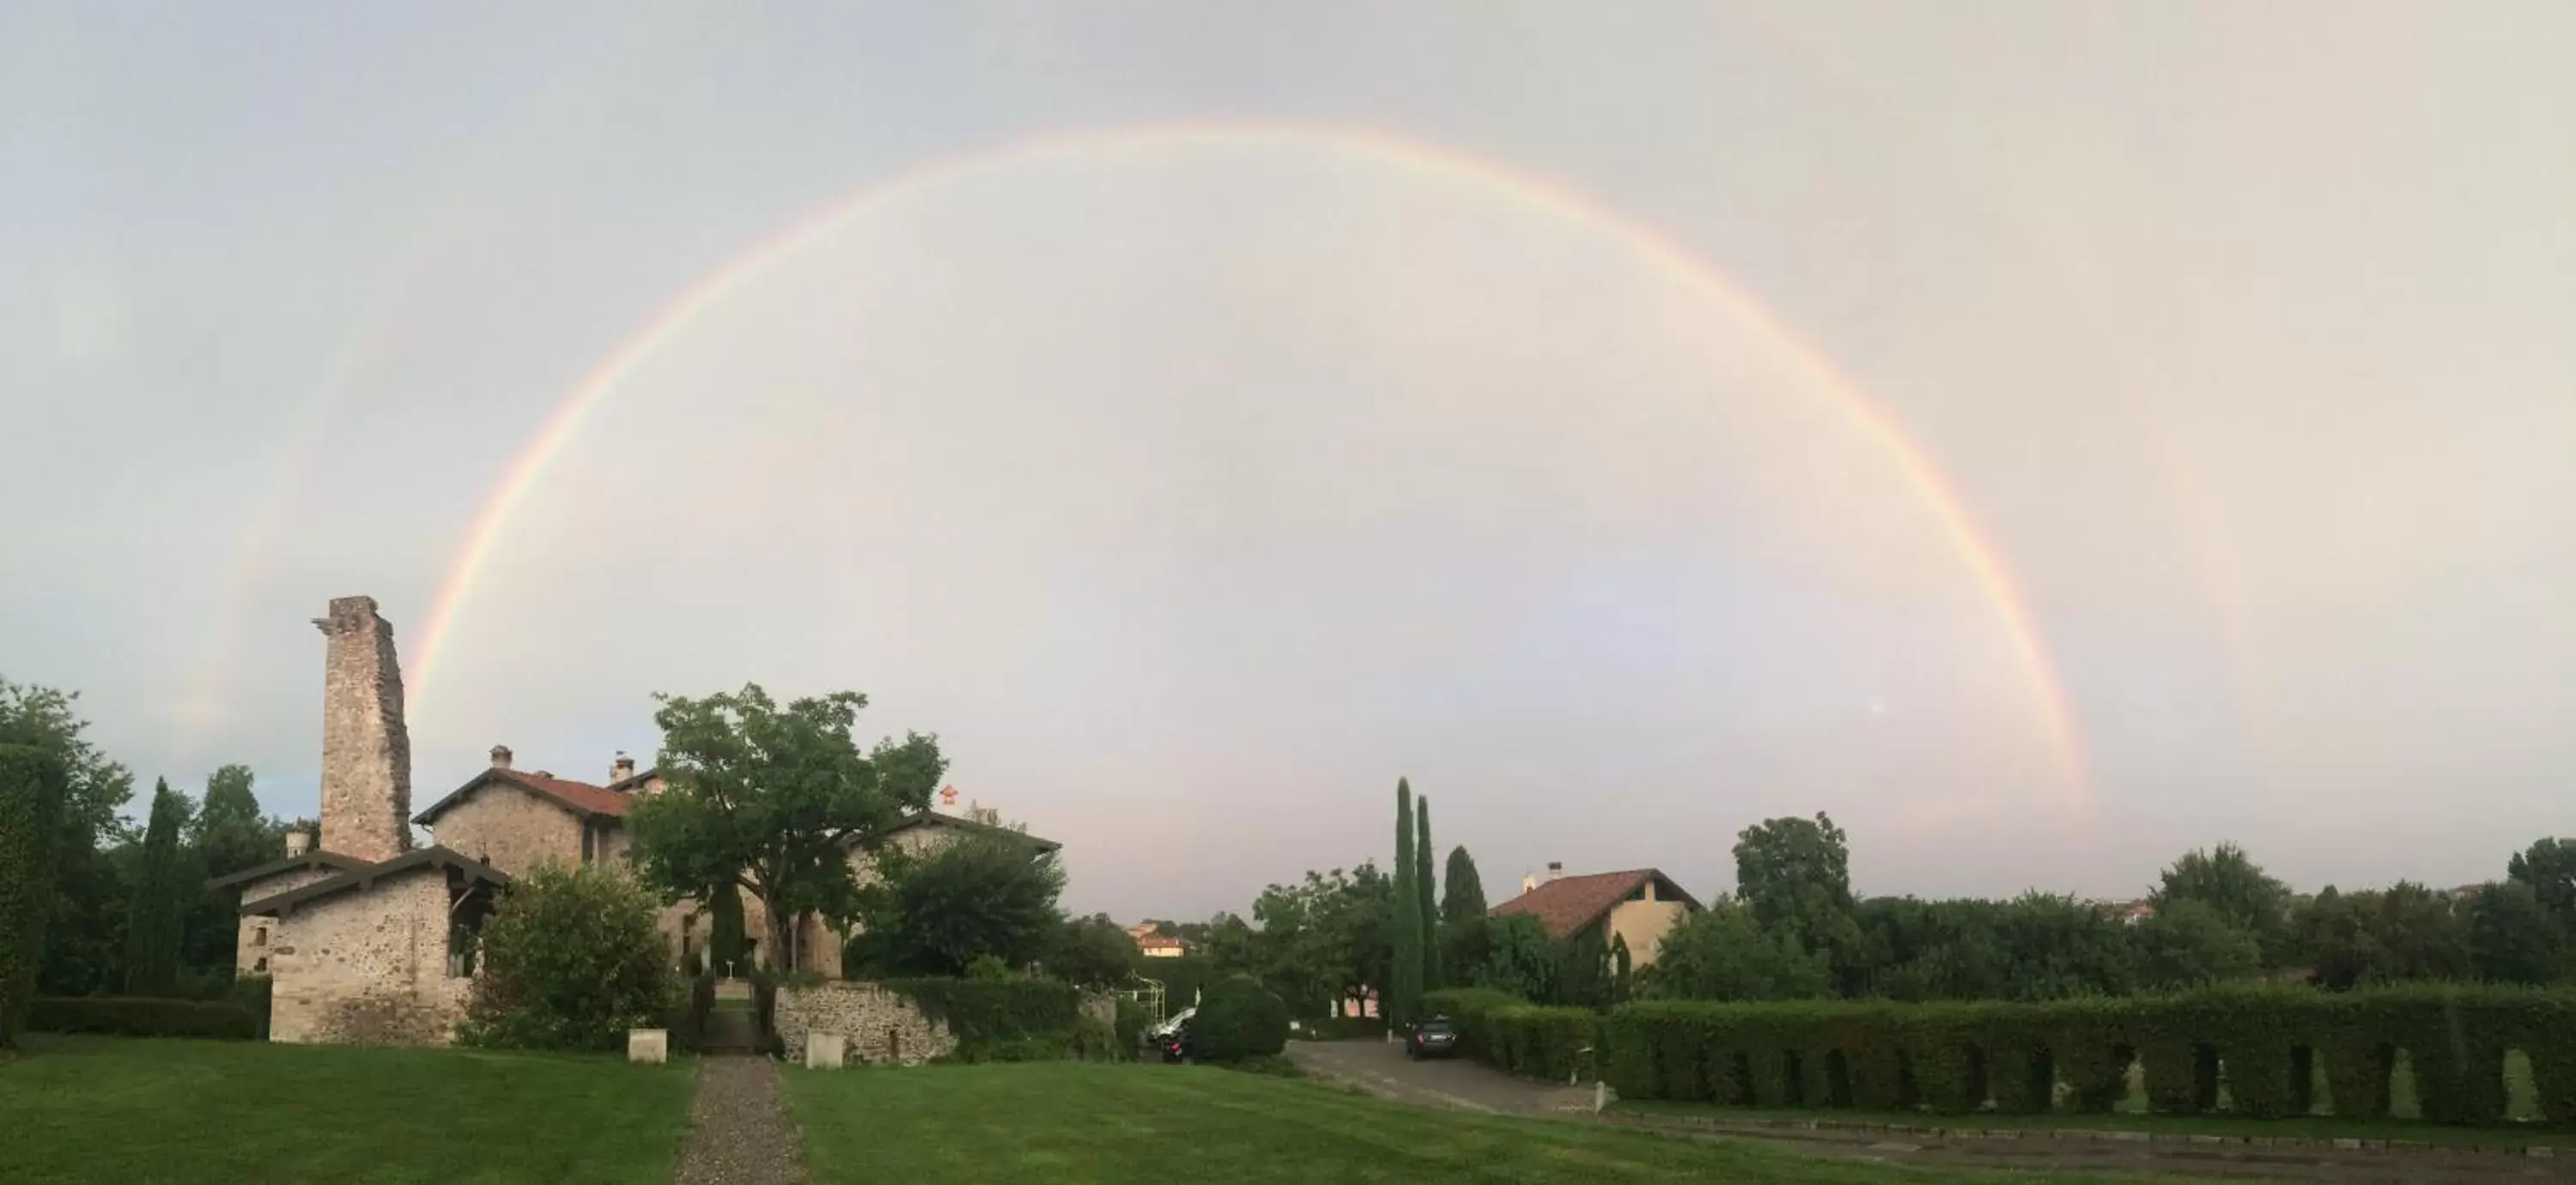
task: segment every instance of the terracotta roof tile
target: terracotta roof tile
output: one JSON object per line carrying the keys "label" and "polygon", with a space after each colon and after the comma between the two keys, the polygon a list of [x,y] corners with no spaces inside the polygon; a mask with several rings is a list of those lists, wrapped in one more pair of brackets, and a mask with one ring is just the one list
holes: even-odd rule
{"label": "terracotta roof tile", "polygon": [[1651,878],[1657,882],[1658,899],[1682,901],[1697,909],[1698,903],[1657,870],[1652,868],[1560,877],[1489,909],[1490,916],[1530,915],[1538,918],[1552,938],[1565,937],[1597,921]]}
{"label": "terracotta roof tile", "polygon": [[582,815],[625,816],[635,800],[632,796],[595,785],[528,772],[494,767],[481,771],[472,779],[415,816],[413,822],[431,826],[437,817],[479,788],[497,782],[507,783],[539,795]]}

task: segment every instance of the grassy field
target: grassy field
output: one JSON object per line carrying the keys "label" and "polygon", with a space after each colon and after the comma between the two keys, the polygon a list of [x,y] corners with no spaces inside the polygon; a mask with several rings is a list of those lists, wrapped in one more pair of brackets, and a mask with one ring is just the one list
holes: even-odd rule
{"label": "grassy field", "polygon": [[[2410,1140],[2445,1146],[2576,1146],[2576,1132],[2536,1126],[2540,1112],[2527,1058],[2517,1051],[2508,1053],[2505,1068],[2508,1119],[2520,1121],[2511,1126],[2474,1128],[2421,1123],[2410,1067],[2401,1052],[2391,1083],[2392,1121],[2341,1120],[2330,1115],[2331,1091],[2321,1069],[2314,1083],[2315,1111],[2307,1116],[2265,1120],[2221,1115],[2161,1116],[2150,1114],[2142,1073],[2132,1067],[2129,1092],[2110,1114],[2011,1115],[1994,1113],[1943,1116],[1924,1113],[1876,1113],[1841,1109],[1793,1111],[1642,1100],[1615,1104],[1617,1110],[1650,1117],[1710,1117],[1750,1121],[1796,1119],[1990,1129],[2074,1128],[2164,1131],[2239,1136],[2265,1136],[2320,1139],[2349,1138]],[[2222,1082],[2220,1100],[2223,1107],[2227,1096]]]}
{"label": "grassy field", "polygon": [[687,1119],[691,1082],[686,1067],[635,1067],[607,1058],[290,1046],[261,1043],[30,1036],[28,1054],[0,1067],[0,1182],[225,1182],[273,1180],[352,1182],[667,1182]]}
{"label": "grassy field", "polygon": [[1700,1179],[1750,1182],[1857,1183],[2031,1180],[2015,1175],[1975,1177],[1827,1160],[1737,1143],[1680,1139],[1577,1122],[1511,1118],[1401,1106],[1319,1084],[1196,1067],[1032,1063],[816,1073],[787,1068],[783,1082],[817,1182],[919,1185],[977,1182],[1077,1185],[1092,1182],[1576,1182],[1591,1185]]}

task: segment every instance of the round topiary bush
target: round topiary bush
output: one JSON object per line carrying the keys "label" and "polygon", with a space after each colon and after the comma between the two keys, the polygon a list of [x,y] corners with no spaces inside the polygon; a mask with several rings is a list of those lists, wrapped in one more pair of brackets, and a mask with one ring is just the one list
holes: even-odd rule
{"label": "round topiary bush", "polygon": [[1235,977],[1207,986],[1191,1026],[1195,1056],[1206,1061],[1231,1061],[1281,1054],[1286,1042],[1289,1022],[1288,1010],[1282,1000],[1249,978]]}

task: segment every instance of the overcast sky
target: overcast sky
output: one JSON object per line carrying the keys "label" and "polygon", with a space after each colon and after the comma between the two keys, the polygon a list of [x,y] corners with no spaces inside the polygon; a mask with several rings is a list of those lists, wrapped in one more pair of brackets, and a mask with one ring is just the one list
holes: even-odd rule
{"label": "overcast sky", "polygon": [[[2576,831],[2576,83],[2576,7],[2565,4],[1171,4],[106,6],[0,5],[0,676],[74,689],[112,755],[196,791],[216,764],[248,762],[273,812],[315,809],[325,601],[369,593],[395,624],[409,679],[417,804],[461,783],[503,741],[530,767],[599,781],[618,748],[650,758],[652,692],[864,690],[866,732],[937,731],[961,791],[1067,844],[1073,909],[1188,917],[1244,906],[1263,883],[1388,854],[1396,777],[1430,796],[1436,841],[1470,847],[1496,900],[1553,859],[1578,872],[1656,865],[1701,895],[1731,889],[1733,833],[1764,816],[1827,810],[1849,831],[1863,893],[2134,895],[2183,849],[2233,838],[2299,886],[2485,880],[2534,836]],[[538,437],[590,379],[598,399],[545,451]]]}

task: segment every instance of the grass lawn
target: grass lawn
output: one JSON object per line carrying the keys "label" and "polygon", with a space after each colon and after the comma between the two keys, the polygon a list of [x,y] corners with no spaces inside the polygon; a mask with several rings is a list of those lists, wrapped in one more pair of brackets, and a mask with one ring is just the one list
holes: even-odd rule
{"label": "grass lawn", "polygon": [[[2401,1050],[2391,1081],[2391,1121],[2340,1119],[2332,1116],[2330,1087],[2320,1067],[2314,1083],[2315,1109],[2311,1115],[2267,1120],[2224,1115],[2158,1116],[2149,1112],[2142,1072],[2132,1067],[2128,1093],[2110,1114],[2013,1115],[1985,1112],[1970,1115],[1870,1112],[1843,1109],[1797,1110],[1728,1107],[1650,1100],[1622,1101],[1613,1109],[1643,1116],[1696,1117],[1743,1120],[1807,1119],[1981,1129],[2074,1128],[2324,1139],[2340,1137],[2409,1140],[2447,1146],[2576,1146],[2576,1131],[2539,1126],[2540,1109],[2527,1058],[2518,1051],[2508,1052],[2504,1068],[2508,1118],[2524,1122],[2502,1127],[2461,1127],[2420,1122],[2410,1065]],[[2220,1104],[2228,1098],[2222,1081]]]}
{"label": "grass lawn", "polygon": [[418,1181],[667,1182],[688,1116],[691,1081],[686,1066],[638,1067],[605,1057],[272,1045],[267,1043],[32,1036],[27,1055],[0,1066],[0,1182],[229,1182],[259,1180],[402,1182]]}
{"label": "grass lawn", "polygon": [[1963,1176],[1823,1159],[1741,1143],[1682,1139],[1573,1121],[1514,1118],[1402,1106],[1320,1084],[1202,1067],[1026,1063],[824,1072],[783,1069],[786,1096],[807,1143],[809,1169],[818,1183],[896,1182],[913,1185],[977,1182],[1077,1185],[1089,1182],[1578,1182],[1589,1185],[1700,1179],[1750,1182],[1849,1183],[2030,1180],[2017,1175]]}

